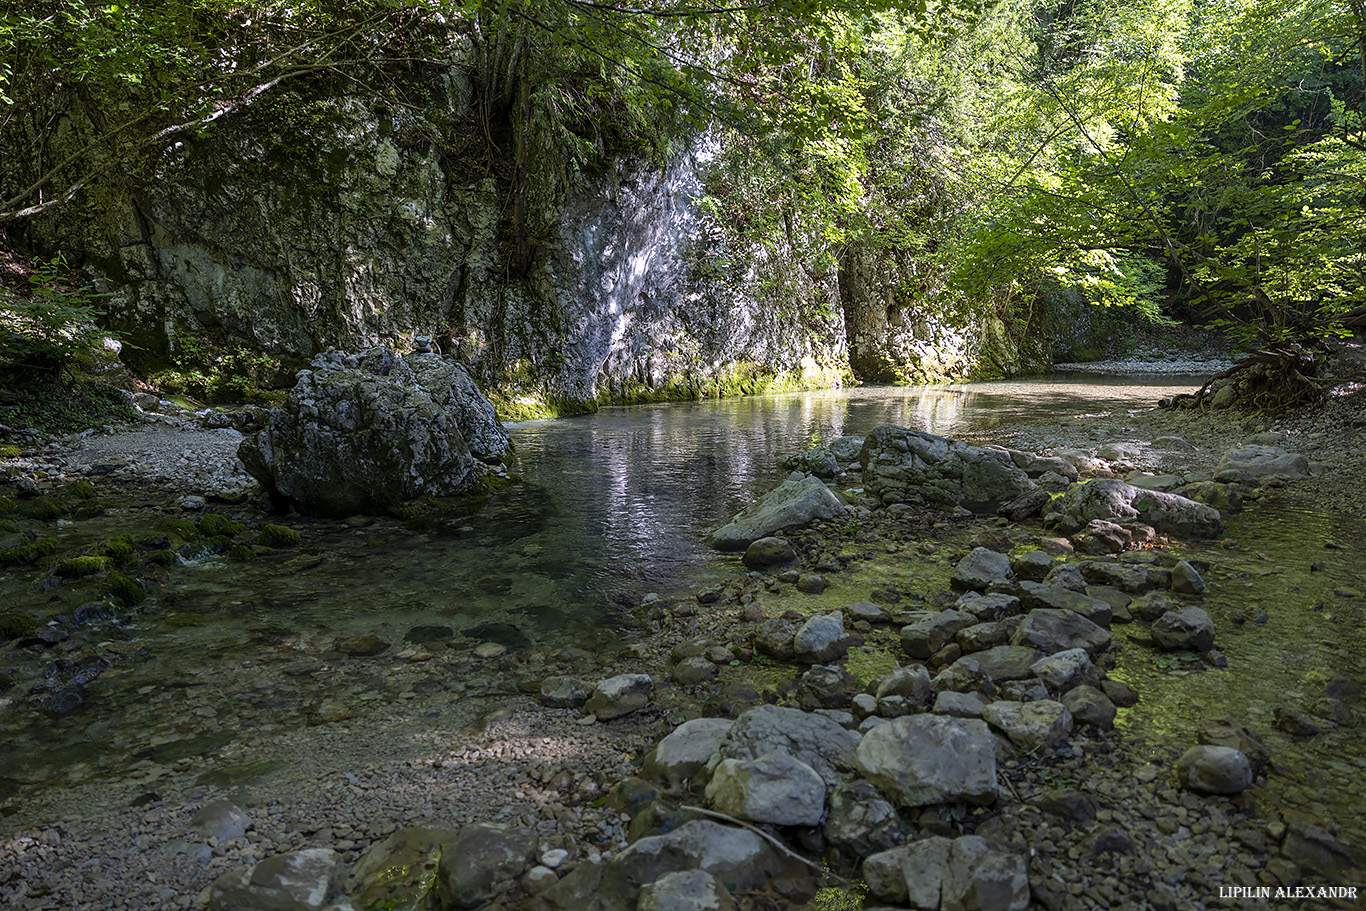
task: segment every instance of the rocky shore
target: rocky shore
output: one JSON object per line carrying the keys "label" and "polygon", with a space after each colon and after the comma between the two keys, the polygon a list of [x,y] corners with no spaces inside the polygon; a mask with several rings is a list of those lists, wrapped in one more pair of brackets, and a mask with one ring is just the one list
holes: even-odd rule
{"label": "rocky shore", "polygon": [[[429,891],[444,908],[850,908],[1207,908],[1239,906],[1224,889],[1314,890],[1295,907],[1358,908],[1360,902],[1328,890],[1364,887],[1359,806],[1361,674],[1323,673],[1306,701],[1287,699],[1272,728],[1190,707],[1181,726],[1137,723],[1149,694],[1131,669],[1142,663],[1176,687],[1224,672],[1226,639],[1263,622],[1255,608],[1206,610],[1221,588],[1249,584],[1236,543],[1213,538],[1197,555],[1187,537],[1132,516],[1109,519],[1005,517],[940,503],[873,501],[866,464],[855,466],[846,453],[795,454],[854,502],[803,528],[786,530],[719,586],[643,597],[632,611],[648,634],[623,652],[529,651],[488,643],[468,652],[422,638],[371,654],[359,643],[290,640],[278,663],[146,694],[169,718],[214,712],[217,699],[310,699],[306,723],[264,725],[227,746],[220,762],[237,774],[206,775],[198,757],[155,747],[182,741],[189,727],[154,729],[147,758],[121,780],[68,788],[40,808],[9,805],[0,850],[0,899],[27,909],[248,907],[421,908]],[[1152,411],[1123,424],[1086,418],[1017,427],[989,441],[1033,458],[987,457],[1060,494],[1076,475],[1158,494],[1182,490],[1250,510],[1272,502],[1359,518],[1366,496],[1360,438],[1366,407],[1359,393],[1279,422],[1235,414]],[[189,417],[150,416],[148,427],[5,460],[17,497],[87,478],[193,511],[250,502],[249,482],[233,459],[238,435]],[[1360,540],[1317,540],[1334,615],[1361,619]],[[1302,457],[1264,474],[1227,463],[1228,451],[1248,446]],[[1343,768],[1301,769],[1297,744],[1330,743]],[[1342,803],[1321,802],[1323,779]],[[908,755],[900,743],[939,744]],[[0,694],[16,711],[17,685]]]}

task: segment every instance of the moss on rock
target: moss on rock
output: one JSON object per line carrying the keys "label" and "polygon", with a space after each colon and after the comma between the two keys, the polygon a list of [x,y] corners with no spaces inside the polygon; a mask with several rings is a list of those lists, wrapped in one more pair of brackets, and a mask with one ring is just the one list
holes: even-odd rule
{"label": "moss on rock", "polygon": [[200,534],[210,538],[216,538],[222,536],[231,536],[246,532],[246,527],[243,523],[235,522],[218,513],[207,513],[199,519],[196,527]]}
{"label": "moss on rock", "polygon": [[107,580],[110,593],[126,606],[131,607],[143,603],[147,597],[147,592],[140,582],[128,574],[116,571],[110,573]]}
{"label": "moss on rock", "polygon": [[22,545],[0,552],[0,565],[10,565],[31,564],[42,558],[51,554],[56,548],[56,538],[48,537],[34,540]]}
{"label": "moss on rock", "polygon": [[261,526],[258,537],[258,544],[265,547],[275,549],[296,546],[302,541],[299,531],[283,526],[266,523]]}
{"label": "moss on rock", "polygon": [[114,562],[109,556],[89,555],[83,555],[70,558],[59,563],[53,571],[56,576],[66,578],[80,578],[110,572],[114,567]]}

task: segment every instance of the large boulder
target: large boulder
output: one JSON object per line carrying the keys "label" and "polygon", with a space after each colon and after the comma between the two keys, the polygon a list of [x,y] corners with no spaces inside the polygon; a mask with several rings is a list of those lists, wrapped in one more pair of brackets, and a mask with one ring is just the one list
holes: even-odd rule
{"label": "large boulder", "polygon": [[1216,469],[1216,481],[1256,481],[1270,477],[1297,479],[1308,477],[1310,473],[1307,457],[1270,445],[1248,444],[1234,447],[1226,451]]}
{"label": "large boulder", "polygon": [[352,355],[332,351],[315,357],[310,368],[302,371],[284,404],[271,410],[268,427],[242,442],[237,455],[272,497],[307,512],[335,516],[386,510],[421,496],[445,497],[466,494],[478,488],[482,476],[499,470],[511,443],[493,408],[463,368],[452,359],[428,353],[399,357],[381,346]]}
{"label": "large boulder", "polygon": [[833,518],[843,511],[845,503],[820,480],[812,475],[799,478],[791,477],[778,487],[733,517],[731,521],[710,534],[706,540],[711,546],[724,551],[744,551],[754,542],[784,528],[803,525],[815,520]]}
{"label": "large boulder", "polygon": [[841,783],[841,772],[853,769],[860,735],[845,728],[835,721],[822,715],[785,707],[762,705],[746,711],[736,719],[718,753],[721,760],[729,759],[752,760],[773,751],[784,752],[810,767],[817,773],[829,789]]}
{"label": "large boulder", "polygon": [[1112,638],[1109,632],[1075,611],[1052,609],[1037,609],[1030,612],[1012,636],[1012,645],[1030,647],[1049,655],[1075,648],[1081,648],[1094,658],[1109,647]]}
{"label": "large boulder", "polygon": [[1025,859],[1021,856],[992,849],[985,839],[977,836],[964,836],[954,839],[932,836],[927,838],[868,857],[863,864],[863,875],[871,893],[877,898],[919,911],[1023,911],[1029,906],[1030,892]]}
{"label": "large boulder", "polygon": [[924,432],[885,424],[867,435],[860,455],[865,491],[885,504],[903,503],[920,506],[995,508],[1036,487],[1025,472],[1016,466],[1007,451],[977,447]]}
{"label": "large boulder", "polygon": [[1051,507],[1051,521],[1069,531],[1079,530],[1095,519],[1118,520],[1138,520],[1162,532],[1184,536],[1213,537],[1223,531],[1220,513],[1210,506],[1173,494],[1141,489],[1115,479],[1096,479],[1084,483],[1074,484]]}
{"label": "large boulder", "polygon": [[1199,793],[1228,795],[1242,793],[1252,782],[1254,777],[1250,762],[1243,753],[1234,748],[1211,745],[1198,745],[1189,748],[1179,759],[1176,767],[1178,779],[1182,787]]}
{"label": "large boulder", "polygon": [[717,766],[705,792],[708,801],[714,809],[734,817],[760,823],[787,826],[813,826],[819,824],[824,814],[826,790],[825,784],[811,767],[780,751],[774,751],[752,760],[726,759]]}
{"label": "large boulder", "polygon": [[446,845],[440,856],[435,884],[435,890],[442,907],[450,909],[467,909],[481,906],[522,874],[531,863],[537,846],[536,836],[529,830],[487,823],[476,823],[460,830],[458,835]]}
{"label": "large boulder", "polygon": [[703,717],[685,722],[660,741],[644,760],[642,771],[645,777],[662,782],[672,790],[679,790],[703,768],[720,747],[734,722],[727,719]]}
{"label": "large boulder", "polygon": [[211,911],[321,911],[335,896],[341,886],[342,858],[331,849],[313,848],[267,858],[254,866],[242,866],[222,875],[211,886],[208,906]]}
{"label": "large boulder", "polygon": [[921,714],[897,718],[869,730],[859,744],[856,757],[859,772],[900,805],[909,807],[963,800],[978,805],[991,803],[997,796],[995,743],[986,724],[979,720]]}

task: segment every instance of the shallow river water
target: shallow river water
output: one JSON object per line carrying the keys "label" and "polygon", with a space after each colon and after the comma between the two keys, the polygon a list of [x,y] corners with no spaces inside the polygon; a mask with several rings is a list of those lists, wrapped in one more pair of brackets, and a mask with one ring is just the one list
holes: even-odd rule
{"label": "shallow river water", "polygon": [[[103,629],[91,651],[107,669],[88,682],[84,710],[68,715],[39,714],[10,693],[0,693],[1,829],[36,821],[49,791],[77,781],[117,780],[131,769],[194,760],[253,732],[325,721],[338,702],[423,700],[424,694],[385,680],[338,676],[332,686],[317,673],[320,644],[351,636],[376,635],[398,650],[419,648],[426,641],[497,642],[510,648],[607,650],[626,641],[624,611],[649,591],[669,592],[735,573],[736,561],[705,549],[701,537],[783,478],[777,459],[843,434],[861,434],[888,422],[985,442],[1024,418],[1092,416],[1113,423],[1167,395],[1198,387],[1197,377],[1060,377],[1056,379],[916,388],[869,388],[611,409],[587,417],[512,425],[522,483],[474,515],[422,524],[382,518],[368,527],[290,519],[305,539],[298,549],[239,565],[218,558],[172,568],[165,596],[122,625]],[[1229,714],[1268,732],[1274,707],[1299,702],[1328,675],[1359,678],[1366,661],[1361,600],[1337,596],[1340,589],[1365,587],[1361,549],[1325,550],[1324,541],[1361,542],[1361,524],[1324,513],[1292,512],[1265,501],[1229,522],[1229,545],[1192,549],[1190,557],[1207,563],[1212,589],[1208,599],[1230,667],[1219,671],[1160,666],[1146,648],[1125,645],[1115,674],[1142,691],[1145,699],[1120,722],[1158,736],[1189,739],[1199,719]],[[1366,819],[1362,751],[1351,726],[1306,743],[1282,744],[1296,767],[1277,784],[1284,799],[1333,808],[1340,819]],[[70,524],[62,530],[62,548],[119,534],[153,531],[162,514],[146,508]],[[40,614],[63,597],[11,572],[0,574],[0,597]],[[1233,615],[1260,609],[1268,620],[1238,624]],[[479,684],[456,682],[451,691],[479,691]],[[0,649],[0,672],[12,658]]]}

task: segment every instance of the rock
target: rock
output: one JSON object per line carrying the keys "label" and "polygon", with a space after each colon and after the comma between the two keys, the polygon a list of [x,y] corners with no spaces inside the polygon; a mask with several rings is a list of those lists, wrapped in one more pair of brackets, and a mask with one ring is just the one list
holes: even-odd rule
{"label": "rock", "polygon": [[1167,595],[1161,592],[1150,592],[1131,601],[1128,606],[1131,616],[1137,619],[1150,622],[1155,621],[1165,614],[1179,609],[1179,605]]}
{"label": "rock", "polygon": [[464,909],[477,907],[488,901],[507,884],[519,877],[534,860],[537,840],[531,831],[486,823],[477,823],[463,828],[441,853],[434,890],[444,907]]}
{"label": "rock", "polygon": [[1146,567],[1093,559],[1084,563],[1079,567],[1088,589],[1092,586],[1101,585],[1111,587],[1133,595],[1141,594],[1153,588],[1154,582]]}
{"label": "rock", "polygon": [[1042,657],[1039,651],[1029,646],[1015,645],[1002,645],[972,655],[970,659],[960,659],[954,666],[968,660],[975,662],[982,672],[986,674],[992,682],[998,684],[1013,680],[1026,679],[1032,675],[1031,667]]}
{"label": "rock", "polygon": [[961,630],[978,622],[973,615],[950,609],[937,612],[912,612],[913,621],[902,627],[900,635],[902,647],[909,656],[923,660],[933,656]]}
{"label": "rock", "polygon": [[686,687],[692,687],[715,678],[718,673],[716,665],[704,656],[694,656],[678,662],[670,669],[671,678],[680,685]]}
{"label": "rock", "polygon": [[752,569],[758,569],[790,563],[797,558],[796,552],[788,541],[782,537],[762,537],[750,544],[745,551],[742,560],[743,564]]}
{"label": "rock", "polygon": [[636,911],[735,911],[736,905],[729,891],[714,877],[702,870],[685,870],[663,875],[652,883],[642,886]]}
{"label": "rock", "polygon": [[478,657],[484,659],[490,659],[500,657],[508,652],[508,647],[502,643],[494,642],[483,642],[474,648],[474,654]]}
{"label": "rock", "polygon": [[978,694],[973,692],[963,693],[951,691],[941,691],[936,698],[933,709],[934,714],[963,718],[980,718],[986,703]]}
{"label": "rock", "polygon": [[996,766],[995,745],[987,725],[979,720],[930,715],[917,715],[898,718],[867,732],[858,745],[856,760],[859,772],[901,806],[913,807],[959,800],[980,805],[992,802],[996,796]]}
{"label": "rock", "polygon": [[885,505],[901,503],[948,508],[961,505],[971,508],[993,507],[1012,500],[1035,487],[1025,472],[1015,466],[1008,453],[1002,450],[980,448],[919,431],[885,424],[868,434],[860,455],[865,491]]}
{"label": "rock", "polygon": [[1176,593],[1197,596],[1203,594],[1206,588],[1206,584],[1199,572],[1189,562],[1182,560],[1172,569],[1171,588]]}
{"label": "rock", "polygon": [[1139,695],[1130,687],[1121,681],[1110,679],[1102,680],[1101,686],[1102,692],[1118,707],[1131,707],[1139,703]]}
{"label": "rock", "polygon": [[1046,583],[1022,582],[1019,587],[1022,604],[1027,610],[1046,609],[1075,612],[1101,627],[1108,627],[1111,621],[1112,609],[1108,602],[1074,591]]}
{"label": "rock", "polygon": [[818,446],[810,449],[803,453],[784,457],[778,461],[780,466],[787,470],[807,473],[823,479],[831,479],[835,477],[839,470],[836,458],[828,448]]}
{"label": "rock", "polygon": [[822,575],[818,573],[802,573],[798,578],[796,584],[796,588],[803,593],[812,594],[819,594],[829,587],[829,581]]}
{"label": "rock", "polygon": [[908,666],[899,666],[876,681],[875,696],[880,699],[892,696],[901,696],[913,703],[923,703],[930,693],[932,686],[928,671],[921,665]]}
{"label": "rock", "polygon": [[751,760],[726,759],[716,766],[706,789],[706,798],[714,809],[731,816],[755,822],[786,826],[794,825],[811,826],[818,825],[824,813],[826,788],[820,776],[809,766],[781,751],[774,751]]}
{"label": "rock", "polygon": [[1214,623],[1207,612],[1197,607],[1189,607],[1167,612],[1152,624],[1151,631],[1152,637],[1159,647],[1171,651],[1191,651],[1204,652],[1213,647],[1215,635]]}
{"label": "rock", "polygon": [[584,705],[592,692],[592,688],[584,681],[568,676],[553,676],[545,679],[540,687],[540,700],[543,705],[550,708],[578,708]]}
{"label": "rock", "polygon": [[1121,553],[1131,543],[1133,536],[1129,530],[1111,521],[1104,519],[1093,519],[1083,528],[1071,536],[1070,540],[1078,552],[1095,555],[1116,554]]}
{"label": "rock", "polygon": [[1040,515],[1052,503],[1052,497],[1046,489],[1037,488],[1032,490],[1028,490],[998,507],[997,514],[1005,517],[1013,522],[1022,522]]}
{"label": "rock", "polygon": [[527,894],[533,896],[538,895],[559,882],[559,875],[552,869],[538,864],[533,866],[524,874],[521,884]]}
{"label": "rock", "polygon": [[950,847],[942,885],[941,911],[1026,911],[1030,903],[1030,889],[1025,860],[1022,856],[991,849],[984,838],[969,835],[954,839]]}
{"label": "rock", "polygon": [[326,907],[335,896],[340,887],[341,857],[330,849],[314,848],[267,858],[253,867],[240,867],[217,878],[210,888],[209,911],[317,911]]}
{"label": "rock", "polygon": [[1237,481],[1259,481],[1266,478],[1298,479],[1310,476],[1308,460],[1305,456],[1291,453],[1275,446],[1251,444],[1233,447],[1226,451],[1215,470],[1215,480],[1220,482]]}
{"label": "rock", "polygon": [[848,645],[845,635],[842,612],[835,611],[830,613],[814,615],[801,625],[794,636],[793,645],[795,659],[804,663],[824,663],[837,659],[847,651]]}
{"label": "rock", "polygon": [[1013,645],[1030,647],[1048,654],[1054,654],[1074,648],[1084,648],[1093,658],[1109,647],[1111,639],[1109,632],[1072,610],[1037,609],[1030,612],[1010,640]]}
{"label": "rock", "polygon": [[1203,745],[1220,746],[1238,750],[1247,758],[1254,778],[1265,768],[1270,758],[1269,753],[1261,738],[1252,731],[1231,718],[1211,719],[1202,723],[1197,734],[1198,743]]}
{"label": "rock", "polygon": [[1086,651],[1080,647],[1062,651],[1041,659],[1030,666],[1030,672],[1055,691],[1065,691],[1094,676],[1094,667]]}
{"label": "rock", "polygon": [[859,688],[858,680],[846,670],[840,666],[813,665],[797,681],[797,696],[802,708],[809,710],[828,710],[843,709],[850,706],[851,700]]}
{"label": "rock", "polygon": [[866,781],[858,780],[838,786],[831,792],[829,813],[824,827],[825,837],[830,843],[856,857],[863,857],[901,843],[903,839],[898,812],[874,785]]}
{"label": "rock", "polygon": [[943,879],[948,861],[951,839],[933,836],[867,857],[863,863],[862,874],[871,894],[878,899],[920,911],[940,911]]}
{"label": "rock", "polygon": [[1179,783],[1184,788],[1198,793],[1231,795],[1240,793],[1252,783],[1253,774],[1247,757],[1234,748],[1208,745],[1198,745],[1189,748],[1178,761],[1176,769]]}
{"label": "rock", "polygon": [[762,497],[759,501],[737,514],[729,523],[713,532],[707,540],[711,546],[724,551],[745,550],[754,542],[784,528],[803,525],[817,519],[830,519],[843,512],[845,502],[817,478],[808,476],[798,480],[790,478],[777,488]]}
{"label": "rock", "polygon": [[647,705],[653,692],[653,682],[647,674],[623,674],[599,682],[585,704],[585,710],[600,720],[611,720],[639,710]]}
{"label": "rock", "polygon": [[1058,562],[1053,565],[1043,580],[1044,585],[1051,588],[1059,588],[1076,593],[1084,593],[1087,585],[1087,581],[1080,567],[1072,563]]}
{"label": "rock", "polygon": [[345,639],[337,643],[337,650],[346,655],[353,657],[374,657],[389,649],[390,645],[382,639],[374,635],[366,635]]}
{"label": "rock", "polygon": [[1109,854],[1129,855],[1138,852],[1138,846],[1128,832],[1120,826],[1114,824],[1100,827],[1086,842],[1086,852],[1088,859],[1093,859]]}
{"label": "rock", "polygon": [[1007,580],[1011,574],[1011,563],[1008,556],[982,547],[977,547],[960,560],[950,581],[952,588],[960,591],[969,590],[984,591],[994,582]]}
{"label": "rock", "polygon": [[245,835],[253,824],[249,816],[239,807],[227,800],[217,800],[206,805],[197,812],[190,822],[190,829],[206,839],[215,839],[219,842],[226,842]]}
{"label": "rock", "polygon": [[1031,799],[1029,802],[1043,812],[1069,822],[1088,823],[1096,820],[1097,812],[1095,804],[1083,791],[1072,788],[1061,788]]}
{"label": "rock", "polygon": [[1013,743],[1027,750],[1043,749],[1059,742],[1072,732],[1073,722],[1071,714],[1063,704],[1049,699],[1025,703],[999,701],[990,703],[984,708],[982,716],[985,721],[1004,733]]}
{"label": "rock", "polygon": [[976,592],[967,592],[960,596],[954,604],[954,609],[970,613],[978,620],[990,620],[1018,613],[1021,607],[1021,600],[1014,595],[998,592],[983,595]]}
{"label": "rock", "polygon": [[843,611],[853,620],[863,620],[874,623],[881,623],[890,620],[890,613],[881,606],[869,601],[858,601],[845,606]]}
{"label": "rock", "polygon": [[954,640],[966,655],[1002,645],[1007,644],[1010,636],[1018,625],[1019,621],[1015,618],[1009,618],[1005,620],[976,624],[959,631],[955,636]]}
{"label": "rock", "polygon": [[1162,532],[1184,536],[1213,537],[1222,531],[1222,522],[1218,511],[1206,505],[1169,493],[1141,490],[1118,480],[1098,479],[1083,483],[1075,484],[1052,506],[1071,529],[1082,529],[1093,519],[1122,520],[1139,519]]}
{"label": "rock", "polygon": [[1053,567],[1053,557],[1045,551],[1038,549],[1033,549],[1025,552],[1011,561],[1011,567],[1014,574],[1018,579],[1038,582],[1043,580]]}
{"label": "rock", "polygon": [[466,494],[477,488],[483,475],[498,470],[511,444],[491,404],[456,360],[429,353],[398,358],[387,348],[372,348],[353,356],[331,351],[314,358],[310,369],[301,371],[285,403],[270,410],[269,427],[242,442],[238,453],[245,467],[273,497],[304,511],[339,517],[385,510],[421,496],[444,497]]}
{"label": "rock", "polygon": [[818,714],[785,707],[763,705],[747,710],[737,718],[718,754],[721,760],[729,758],[749,760],[776,750],[787,753],[815,770],[827,787],[832,788],[841,783],[840,772],[853,769],[860,736],[833,720]]}
{"label": "rock", "polygon": [[1277,707],[1273,710],[1274,726],[1278,729],[1295,737],[1302,738],[1314,737],[1322,732],[1322,727],[1311,719],[1307,714],[1299,710],[1286,707]]}
{"label": "rock", "polygon": [[1103,730],[1112,729],[1117,713],[1116,705],[1100,690],[1090,685],[1079,685],[1062,694],[1060,700],[1076,722],[1093,726]]}
{"label": "rock", "polygon": [[719,718],[699,718],[683,723],[658,743],[643,762],[642,773],[645,777],[662,782],[671,790],[678,791],[703,768],[717,751],[733,725],[732,721]]}
{"label": "rock", "polygon": [[871,893],[877,898],[919,911],[1024,911],[1029,905],[1030,891],[1024,858],[993,850],[983,838],[969,835],[954,839],[932,836],[921,840],[871,856],[865,860],[863,873]]}
{"label": "rock", "polygon": [[[440,857],[445,848],[459,837],[461,831],[450,828],[404,828],[371,847],[358,862],[346,879],[346,893],[353,904],[359,907],[416,907],[426,898],[436,874]],[[394,875],[395,871],[402,871],[403,875]]]}
{"label": "rock", "polygon": [[1282,846],[1282,855],[1306,870],[1324,878],[1339,879],[1346,871],[1359,868],[1361,859],[1350,845],[1336,838],[1320,826],[1303,819],[1292,817],[1287,823],[1287,830]]}
{"label": "rock", "polygon": [[797,627],[792,622],[778,619],[771,619],[762,622],[755,631],[752,642],[756,651],[779,660],[791,660],[795,655],[795,638]]}

